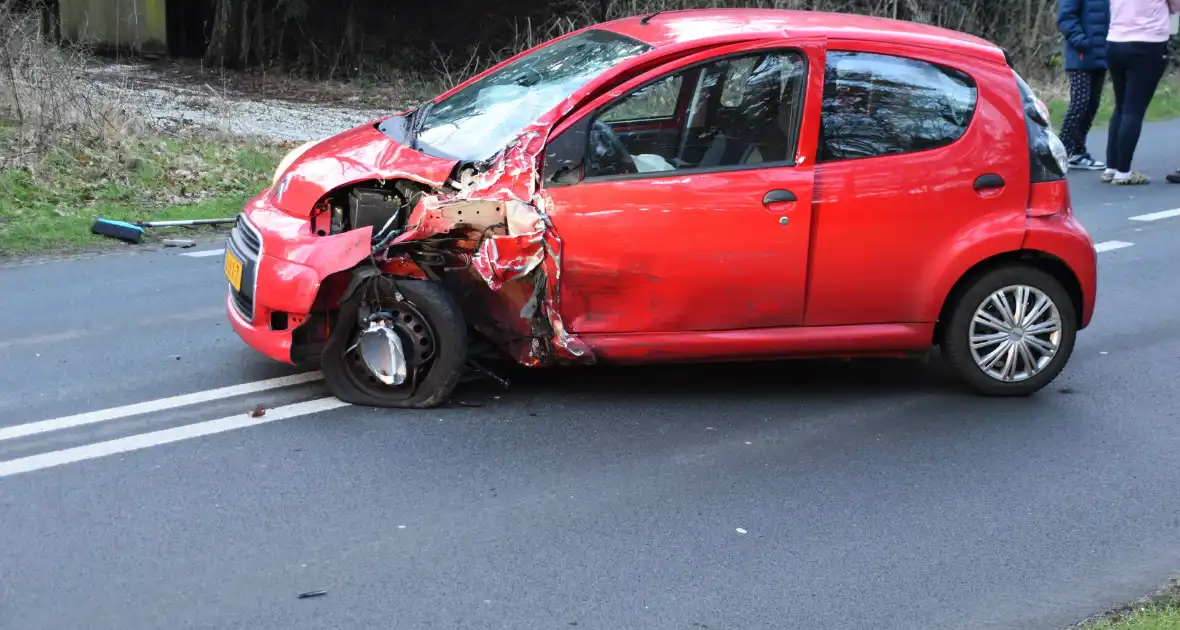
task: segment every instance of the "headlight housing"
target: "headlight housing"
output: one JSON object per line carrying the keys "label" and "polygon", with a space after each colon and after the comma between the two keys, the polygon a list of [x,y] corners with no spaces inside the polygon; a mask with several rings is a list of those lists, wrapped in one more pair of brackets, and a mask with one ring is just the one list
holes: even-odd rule
{"label": "headlight housing", "polygon": [[1062,141],[1057,135],[1050,130],[1046,130],[1048,137],[1048,144],[1052,155],[1057,164],[1059,174],[1064,175],[1069,171],[1069,158],[1067,150]]}
{"label": "headlight housing", "polygon": [[278,165],[272,177],[271,188],[275,187],[281,177],[293,163],[296,160],[310,149],[316,145],[320,141],[311,141],[303,144],[287,153]]}

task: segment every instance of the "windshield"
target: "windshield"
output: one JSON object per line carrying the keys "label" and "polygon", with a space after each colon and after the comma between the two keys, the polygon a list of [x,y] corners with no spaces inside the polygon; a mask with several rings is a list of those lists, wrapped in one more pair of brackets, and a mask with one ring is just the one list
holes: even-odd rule
{"label": "windshield", "polygon": [[650,50],[651,46],[624,36],[601,30],[588,30],[540,48],[486,76],[440,102],[428,104],[420,111],[411,145],[418,150],[439,157],[469,161],[480,161],[492,157],[527,126],[587,83],[615,65]]}

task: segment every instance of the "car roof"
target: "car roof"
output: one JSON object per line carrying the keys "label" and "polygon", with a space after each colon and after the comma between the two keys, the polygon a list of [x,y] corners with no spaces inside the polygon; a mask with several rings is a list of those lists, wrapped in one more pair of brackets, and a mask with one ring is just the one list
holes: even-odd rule
{"label": "car roof", "polygon": [[754,35],[765,35],[769,37],[788,37],[825,36],[832,39],[860,39],[905,45],[928,46],[975,56],[983,56],[999,63],[1007,63],[1002,49],[983,38],[945,28],[901,20],[835,12],[734,8],[730,9],[691,9],[659,12],[644,23],[645,16],[634,16],[599,24],[594,27],[634,38],[658,48],[699,39],[732,37],[735,41]]}

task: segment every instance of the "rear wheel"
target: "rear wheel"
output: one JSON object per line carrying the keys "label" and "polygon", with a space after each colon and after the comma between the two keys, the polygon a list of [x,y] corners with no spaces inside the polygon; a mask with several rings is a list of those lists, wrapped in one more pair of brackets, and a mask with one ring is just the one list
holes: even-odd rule
{"label": "rear wheel", "polygon": [[[438,284],[423,280],[381,277],[366,280],[351,298],[342,304],[336,324],[323,350],[322,369],[329,391],[342,401],[363,406],[406,408],[430,408],[443,403],[457,385],[465,367],[467,354],[467,330],[461,311],[449,294]],[[383,322],[397,335],[405,365],[405,380],[399,384],[387,384],[367,366],[358,343],[363,327],[361,320],[366,313],[384,313]]]}
{"label": "rear wheel", "polygon": [[945,324],[941,350],[947,362],[974,392],[992,396],[1019,396],[1031,394],[1043,388],[1058,376],[1069,359],[1075,343],[1077,319],[1073,303],[1064,287],[1051,275],[1033,267],[1019,265],[997,268],[982,275],[957,299]]}

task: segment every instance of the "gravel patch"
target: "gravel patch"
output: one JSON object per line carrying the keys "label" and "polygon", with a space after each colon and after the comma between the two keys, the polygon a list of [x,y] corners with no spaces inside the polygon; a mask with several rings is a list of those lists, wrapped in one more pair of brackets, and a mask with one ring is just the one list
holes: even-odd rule
{"label": "gravel patch", "polygon": [[104,97],[115,100],[130,115],[156,128],[171,132],[194,128],[221,132],[231,135],[277,141],[300,142],[325,138],[392,113],[374,108],[352,107],[320,103],[304,103],[274,99],[258,99],[226,90],[218,91],[208,84],[198,84],[180,81],[145,65],[107,64],[88,69]]}

